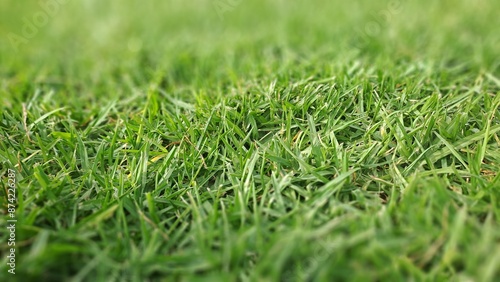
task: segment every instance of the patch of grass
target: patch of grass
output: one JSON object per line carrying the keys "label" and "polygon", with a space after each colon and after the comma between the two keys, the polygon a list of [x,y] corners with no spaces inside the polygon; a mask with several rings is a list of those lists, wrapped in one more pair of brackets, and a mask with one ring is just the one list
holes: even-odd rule
{"label": "patch of grass", "polygon": [[[318,0],[310,2],[240,2],[220,18],[209,0],[180,5],[173,1],[151,4],[112,1],[65,4],[27,44],[20,45],[16,52],[4,37],[0,46],[1,74],[0,173],[17,170],[17,280],[22,281],[339,281],[462,280],[493,281],[500,276],[500,174],[500,90],[498,16],[499,4],[495,1],[405,1],[393,3],[379,1],[362,6],[356,3],[332,3]],[[2,32],[22,33],[19,17],[5,14]],[[29,17],[41,9],[35,4],[0,9]],[[0,246],[2,251],[1,277],[7,277],[7,233],[2,233]]]}

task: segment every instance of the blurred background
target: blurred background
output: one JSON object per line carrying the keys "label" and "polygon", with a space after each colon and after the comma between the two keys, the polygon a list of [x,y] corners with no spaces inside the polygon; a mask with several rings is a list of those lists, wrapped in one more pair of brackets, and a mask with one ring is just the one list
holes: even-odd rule
{"label": "blurred background", "polygon": [[289,74],[298,66],[323,65],[327,68],[334,64],[351,65],[355,62],[385,61],[390,65],[403,61],[450,66],[466,64],[468,68],[486,69],[494,73],[499,71],[500,27],[500,1],[484,0],[409,1],[405,0],[375,1],[331,1],[321,0],[303,1],[224,0],[164,1],[112,0],[108,1],[86,0],[55,0],[27,1],[3,0],[0,4],[0,60],[1,90],[4,97],[10,97],[13,92],[29,94],[33,87],[48,87],[58,93],[62,89],[68,96],[77,93],[79,97],[95,98],[104,96],[123,95],[131,89],[145,87],[154,82],[168,90],[174,84],[178,90],[182,85],[197,88],[219,87],[242,80],[258,79],[259,76]]}

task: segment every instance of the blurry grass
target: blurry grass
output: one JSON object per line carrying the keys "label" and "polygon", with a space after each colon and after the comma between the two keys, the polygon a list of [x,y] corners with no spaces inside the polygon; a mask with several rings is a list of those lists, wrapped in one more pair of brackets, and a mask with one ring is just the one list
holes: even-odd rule
{"label": "blurry grass", "polygon": [[[326,1],[243,1],[220,19],[211,1],[157,1],[147,4],[137,1],[89,1],[70,1],[26,44],[15,51],[4,35],[0,40],[0,63],[2,112],[0,154],[1,172],[13,167],[18,168],[18,280],[77,281],[141,281],[154,280],[207,281],[457,280],[494,281],[500,274],[500,202],[499,39],[496,1],[424,1],[331,3]],[[22,32],[22,19],[41,11],[37,3],[23,5],[5,0],[0,5],[2,34]],[[2,234],[1,253],[8,249]],[[6,264],[2,262],[0,278],[6,273]],[[375,23],[379,31],[366,30]]]}

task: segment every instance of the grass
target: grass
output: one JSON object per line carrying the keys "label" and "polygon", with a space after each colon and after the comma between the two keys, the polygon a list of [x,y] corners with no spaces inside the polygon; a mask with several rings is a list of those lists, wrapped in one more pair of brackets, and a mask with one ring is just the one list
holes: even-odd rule
{"label": "grass", "polygon": [[[131,1],[116,1],[66,2],[28,42],[14,47],[5,36],[0,40],[0,96],[3,104],[0,125],[0,171],[6,184],[8,168],[17,170],[16,276],[7,273],[8,234],[2,232],[0,277],[14,281],[345,281],[495,281],[500,275],[500,73],[499,1],[414,1],[359,3],[332,3],[325,1],[243,1],[217,10],[218,1],[201,1],[185,4],[170,0],[148,4]],[[1,2],[1,34],[22,33],[22,17],[30,18],[42,9],[35,3],[23,5],[8,1]],[[5,208],[0,221],[5,227],[8,213]],[[6,187],[1,205],[7,207]]]}

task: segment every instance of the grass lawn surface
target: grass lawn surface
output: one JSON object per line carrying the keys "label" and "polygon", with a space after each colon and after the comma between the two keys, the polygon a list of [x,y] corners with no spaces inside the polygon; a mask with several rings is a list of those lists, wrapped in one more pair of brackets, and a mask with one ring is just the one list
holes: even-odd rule
{"label": "grass lawn surface", "polygon": [[5,0],[0,3],[0,167],[1,183],[0,281],[500,281],[500,0],[294,1],[232,0],[158,1],[22,1]]}

